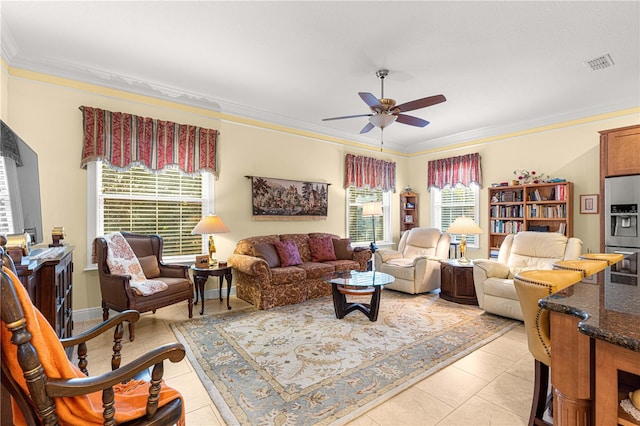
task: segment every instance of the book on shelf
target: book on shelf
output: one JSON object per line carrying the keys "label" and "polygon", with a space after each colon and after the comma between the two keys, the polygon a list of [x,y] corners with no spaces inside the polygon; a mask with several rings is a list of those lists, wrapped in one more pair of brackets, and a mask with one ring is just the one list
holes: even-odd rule
{"label": "book on shelf", "polygon": [[560,223],[559,227],[558,232],[559,233],[563,235],[566,235],[566,223],[562,222],[564,223]]}

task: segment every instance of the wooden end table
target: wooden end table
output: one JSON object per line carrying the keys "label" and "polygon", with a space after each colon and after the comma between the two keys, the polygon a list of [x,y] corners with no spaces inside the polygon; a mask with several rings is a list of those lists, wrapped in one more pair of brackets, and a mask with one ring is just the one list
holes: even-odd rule
{"label": "wooden end table", "polygon": [[473,262],[465,264],[460,263],[456,260],[443,260],[440,265],[441,269],[441,288],[440,297],[446,300],[463,304],[478,305],[473,279]]}
{"label": "wooden end table", "polygon": [[227,309],[230,310],[231,308],[229,301],[232,281],[232,270],[231,266],[210,268],[203,268],[197,267],[194,263],[190,268],[193,274],[196,296],[194,304],[198,304],[198,295],[199,295],[202,303],[201,308],[200,315],[203,315],[204,311],[204,287],[208,277],[219,277],[219,298],[221,302],[223,300],[222,291],[222,285],[225,278],[227,282]]}

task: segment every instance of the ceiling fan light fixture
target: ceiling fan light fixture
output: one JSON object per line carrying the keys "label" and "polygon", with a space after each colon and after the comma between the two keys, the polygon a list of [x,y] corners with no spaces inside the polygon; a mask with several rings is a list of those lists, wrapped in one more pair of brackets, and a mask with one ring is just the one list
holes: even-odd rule
{"label": "ceiling fan light fixture", "polygon": [[369,117],[369,122],[376,127],[383,129],[387,127],[397,120],[397,116],[392,114],[377,114]]}

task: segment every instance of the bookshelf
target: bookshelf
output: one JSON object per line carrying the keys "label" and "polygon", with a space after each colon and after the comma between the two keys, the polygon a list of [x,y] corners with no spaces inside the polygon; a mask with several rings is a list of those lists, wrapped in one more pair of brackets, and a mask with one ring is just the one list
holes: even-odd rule
{"label": "bookshelf", "polygon": [[573,234],[573,184],[569,182],[547,183],[492,187],[488,189],[489,195],[489,257],[496,258],[500,246],[507,235],[523,231],[559,232],[570,238]]}
{"label": "bookshelf", "polygon": [[400,230],[401,234],[406,231],[419,226],[418,215],[418,196],[416,193],[409,191],[405,191],[400,194],[400,220],[401,226]]}

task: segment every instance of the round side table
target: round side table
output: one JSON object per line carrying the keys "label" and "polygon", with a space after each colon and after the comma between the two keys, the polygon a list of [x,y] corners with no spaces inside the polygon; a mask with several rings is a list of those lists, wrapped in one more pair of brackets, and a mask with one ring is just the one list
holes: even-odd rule
{"label": "round side table", "polygon": [[227,309],[230,310],[231,308],[229,301],[232,281],[232,270],[231,266],[211,268],[203,268],[197,267],[194,263],[190,268],[193,274],[194,282],[196,293],[196,298],[194,304],[198,304],[198,295],[202,303],[201,308],[200,315],[203,315],[204,311],[204,287],[208,277],[219,277],[219,296],[221,302],[223,300],[222,291],[222,285],[225,278],[227,282]]}

